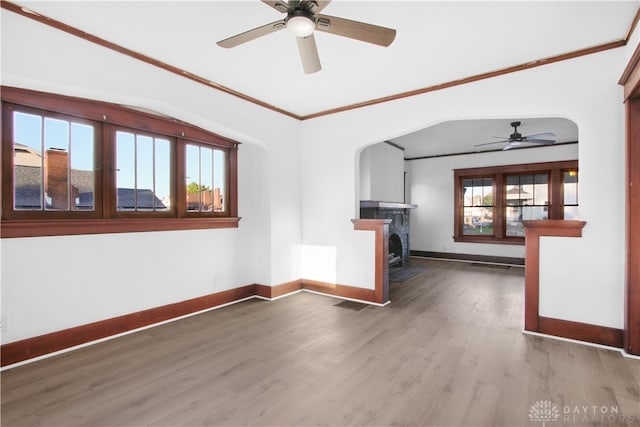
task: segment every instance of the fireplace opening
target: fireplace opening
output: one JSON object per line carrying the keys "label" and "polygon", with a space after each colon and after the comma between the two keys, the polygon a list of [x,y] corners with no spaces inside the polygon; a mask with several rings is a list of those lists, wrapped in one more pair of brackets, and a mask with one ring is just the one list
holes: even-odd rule
{"label": "fireplace opening", "polygon": [[403,247],[402,242],[398,234],[393,233],[389,238],[389,267],[403,267]]}
{"label": "fireplace opening", "polygon": [[410,223],[410,210],[416,208],[416,205],[401,203],[374,201],[360,201],[360,218],[365,219],[382,219],[387,220],[389,236],[388,244],[389,254],[388,267],[401,269],[410,267],[410,255],[409,251],[410,245],[409,237]]}

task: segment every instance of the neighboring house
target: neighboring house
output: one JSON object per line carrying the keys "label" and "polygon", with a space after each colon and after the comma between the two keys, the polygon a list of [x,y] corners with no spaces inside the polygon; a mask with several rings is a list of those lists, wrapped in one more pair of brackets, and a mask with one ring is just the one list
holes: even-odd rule
{"label": "neighboring house", "polygon": [[[16,208],[28,210],[41,210],[44,201],[44,210],[56,209],[56,202],[60,204],[63,209],[67,209],[67,203],[71,203],[71,209],[84,210],[94,209],[94,171],[68,169],[68,157],[66,152],[58,150],[48,150],[43,159],[38,151],[30,147],[20,144],[16,144],[14,149],[15,155],[15,166],[14,177],[15,183],[14,204]],[[125,211],[137,209],[141,210],[164,209],[168,207],[149,189],[143,189],[117,188],[117,209]],[[43,196],[43,185],[46,192]],[[69,186],[69,176],[72,182]],[[70,191],[71,198],[67,199]]]}

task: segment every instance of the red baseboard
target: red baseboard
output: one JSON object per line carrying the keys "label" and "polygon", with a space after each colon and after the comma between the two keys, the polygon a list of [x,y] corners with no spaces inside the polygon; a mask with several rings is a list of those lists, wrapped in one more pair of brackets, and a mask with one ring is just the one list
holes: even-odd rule
{"label": "red baseboard", "polygon": [[50,353],[79,345],[171,319],[225,304],[255,295],[254,284],[241,287],[158,307],[87,324],[26,339],[5,344],[0,347],[1,366],[5,366]]}
{"label": "red baseboard", "polygon": [[368,289],[344,285],[335,284],[305,279],[302,280],[303,289],[341,297],[369,302],[376,302],[375,297],[375,291],[372,289]]}
{"label": "red baseboard", "polygon": [[[302,289],[369,302],[375,302],[375,290],[302,279],[275,286],[249,285],[196,298],[71,328],[6,344],[0,347],[1,366],[5,366],[136,329],[250,297],[255,296],[274,298]],[[615,347],[622,347],[623,330],[551,318],[539,317],[539,332],[545,334]]]}
{"label": "red baseboard", "polygon": [[255,295],[257,296],[271,299],[297,291],[302,289],[302,280],[297,280],[274,286],[255,285]]}
{"label": "red baseboard", "polygon": [[112,318],[5,344],[0,347],[0,366],[5,366],[86,343],[133,330],[189,314],[208,309],[253,296],[258,296],[271,299],[302,289],[308,289],[327,294],[348,298],[374,302],[374,290],[341,285],[333,285],[328,283],[306,280],[296,280],[275,286],[249,285],[183,301]]}
{"label": "red baseboard", "polygon": [[602,345],[621,348],[623,344],[623,331],[619,329],[552,318],[539,317],[538,332],[545,334]]}

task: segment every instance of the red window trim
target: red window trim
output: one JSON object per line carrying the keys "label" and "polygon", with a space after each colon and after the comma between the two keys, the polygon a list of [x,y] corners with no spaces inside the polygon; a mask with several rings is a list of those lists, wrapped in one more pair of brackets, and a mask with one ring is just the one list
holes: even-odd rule
{"label": "red window trim", "polygon": [[[454,242],[523,245],[525,241],[524,237],[506,236],[504,207],[506,206],[506,198],[504,190],[506,177],[510,175],[535,174],[549,174],[549,219],[564,219],[563,203],[564,199],[562,181],[563,177],[562,172],[569,170],[578,170],[578,160],[572,160],[568,161],[547,162],[513,165],[459,169],[454,170],[454,233],[453,238]],[[463,235],[463,218],[464,213],[463,198],[463,180],[472,178],[493,178],[494,188],[494,236]]]}
{"label": "red window trim", "polygon": [[[239,220],[237,205],[237,151],[239,143],[187,123],[110,103],[18,88],[2,86],[0,92],[2,103],[2,156],[2,219],[0,237],[5,238],[129,232],[227,228],[237,228]],[[13,159],[11,129],[11,108],[44,112],[53,116],[60,115],[97,124],[97,148],[96,169],[102,172],[96,174],[96,210],[89,212],[78,211],[46,212],[15,211],[6,207],[13,204]],[[171,175],[174,192],[172,199],[172,212],[159,212],[148,215],[136,213],[132,215],[120,212],[116,213],[113,189],[115,185],[114,177],[108,170],[114,163],[113,136],[118,128],[170,138],[175,145]],[[227,204],[225,212],[186,214],[185,190],[179,183],[184,171],[184,149],[187,143],[207,145],[226,152],[226,192]]]}

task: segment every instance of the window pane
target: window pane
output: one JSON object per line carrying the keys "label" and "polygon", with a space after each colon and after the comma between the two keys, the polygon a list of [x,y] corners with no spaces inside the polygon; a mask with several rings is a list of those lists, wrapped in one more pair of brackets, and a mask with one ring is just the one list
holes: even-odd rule
{"label": "window pane", "polygon": [[463,182],[464,202],[464,206],[472,206],[473,204],[473,180],[469,179],[464,179]]}
{"label": "window pane", "polygon": [[94,169],[94,130],[92,126],[75,123],[71,123],[71,148],[70,152],[72,196],[71,201],[71,206],[73,210],[94,210],[94,188],[95,184]]}
{"label": "window pane", "polygon": [[194,145],[186,145],[186,165],[187,207],[187,211],[200,211],[200,170],[199,172],[200,164],[199,147]]}
{"label": "window pane", "polygon": [[200,164],[201,172],[200,189],[201,211],[210,212],[213,210],[212,196],[213,178],[213,149],[205,147],[200,147]]}
{"label": "window pane", "polygon": [[473,179],[473,201],[472,206],[482,206],[484,205],[483,200],[483,179]]}
{"label": "window pane", "polygon": [[214,210],[217,212],[224,212],[226,209],[225,195],[226,185],[225,181],[226,169],[225,152],[220,150],[214,150]]}
{"label": "window pane", "polygon": [[506,180],[506,205],[505,210],[506,236],[524,236],[524,228],[522,224],[523,220],[547,219],[548,215],[548,174],[537,174],[535,175],[520,175],[508,176]]}
{"label": "window pane", "polygon": [[117,210],[122,211],[134,211],[145,212],[164,211],[168,210],[171,204],[171,140],[154,138],[150,136],[118,131],[116,135],[117,149]]}
{"label": "window pane", "polygon": [[474,179],[467,179],[463,180],[464,190],[464,204],[463,235],[493,235],[493,178],[476,178]]}
{"label": "window pane", "polygon": [[14,209],[71,211],[72,210],[94,210],[94,130],[92,126],[54,118],[16,112],[13,117],[14,131]]}
{"label": "window pane", "polygon": [[155,139],[155,193],[156,197],[154,200],[156,210],[168,210],[171,206],[171,146],[170,141],[163,139]]}
{"label": "window pane", "polygon": [[533,220],[548,219],[548,208],[545,206],[508,206],[506,209],[506,236],[524,236],[524,226],[522,225],[522,221],[527,220]]}
{"label": "window pane", "polygon": [[510,206],[506,208],[506,236],[524,236],[524,228],[522,224],[522,207],[517,206],[513,207]]}
{"label": "window pane", "polygon": [[534,193],[534,188],[533,181],[534,183],[533,175],[524,175],[519,177],[520,181],[519,192],[519,196],[517,200],[517,204],[525,206],[528,205],[533,205]]}
{"label": "window pane", "polygon": [[45,170],[45,210],[69,210],[70,206],[69,191],[69,177],[70,173],[69,154],[69,143],[70,137],[69,122],[50,118],[45,118],[44,122]]}
{"label": "window pane", "polygon": [[490,236],[494,234],[493,227],[493,208],[489,207],[464,207],[463,235],[488,235]]}
{"label": "window pane", "polygon": [[493,183],[492,179],[485,178],[483,179],[482,196],[482,200],[481,204],[484,206],[493,206]]}
{"label": "window pane", "polygon": [[136,138],[136,183],[135,190],[136,209],[140,211],[146,211],[153,210],[155,194],[154,193],[154,172],[153,168],[154,164],[153,159],[154,155],[153,138],[147,136],[137,135]]}
{"label": "window pane", "polygon": [[16,112],[13,115],[14,179],[14,210],[43,210],[43,184],[42,131],[42,117],[35,115]]}
{"label": "window pane", "polygon": [[533,195],[534,193],[533,204],[536,205],[548,205],[548,176],[545,174],[539,174],[534,176]]}
{"label": "window pane", "polygon": [[187,144],[186,149],[187,197],[187,211],[196,212],[224,212],[226,208],[225,201],[225,195],[226,186],[225,177],[226,169],[225,151],[215,149],[208,147]]}
{"label": "window pane", "polygon": [[578,205],[578,171],[567,171],[563,173],[564,196],[564,205]]}
{"label": "window pane", "polygon": [[480,178],[478,179],[467,179],[463,180],[464,196],[464,206],[475,206],[479,207],[486,206],[493,206],[493,180],[490,178]]}
{"label": "window pane", "polygon": [[135,159],[135,136],[131,133],[117,131],[116,134],[116,164],[117,210],[122,211],[129,211],[134,210],[136,205],[135,194],[135,168],[136,164]]}
{"label": "window pane", "polygon": [[508,176],[506,180],[506,206],[544,206],[548,205],[548,178],[547,174],[539,174],[535,175],[524,175]]}
{"label": "window pane", "polygon": [[506,180],[506,206],[516,206],[520,205],[520,176],[508,176]]}

